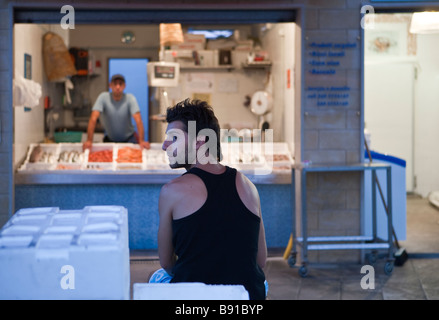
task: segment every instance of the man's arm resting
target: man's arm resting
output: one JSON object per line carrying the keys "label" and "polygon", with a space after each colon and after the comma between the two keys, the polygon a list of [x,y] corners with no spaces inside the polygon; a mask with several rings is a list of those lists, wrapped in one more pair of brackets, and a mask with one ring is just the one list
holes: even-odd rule
{"label": "man's arm resting", "polygon": [[92,112],[89,121],[87,131],[87,139],[84,143],[83,145],[83,149],[91,148],[92,143],[93,141],[93,137],[97,121],[100,115],[100,112],[95,110],[93,111]]}
{"label": "man's arm resting", "polygon": [[135,120],[138,132],[139,140],[139,145],[143,148],[149,149],[150,147],[150,145],[148,141],[144,141],[144,130],[143,121],[142,121],[140,112],[138,112],[133,115],[134,120]]}

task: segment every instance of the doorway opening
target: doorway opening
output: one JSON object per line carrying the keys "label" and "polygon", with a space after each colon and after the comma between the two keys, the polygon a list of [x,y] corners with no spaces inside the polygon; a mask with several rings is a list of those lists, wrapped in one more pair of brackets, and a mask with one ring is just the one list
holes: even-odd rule
{"label": "doorway opening", "polygon": [[[145,58],[110,58],[108,62],[108,74],[110,79],[113,74],[121,74],[125,77],[126,83],[125,93],[130,93],[134,95],[138,103],[140,110],[142,121],[144,125],[145,133],[144,140],[149,141],[149,123],[148,119],[149,109],[149,98],[147,72],[147,64],[149,60]],[[133,125],[136,126],[134,121],[132,118]]]}

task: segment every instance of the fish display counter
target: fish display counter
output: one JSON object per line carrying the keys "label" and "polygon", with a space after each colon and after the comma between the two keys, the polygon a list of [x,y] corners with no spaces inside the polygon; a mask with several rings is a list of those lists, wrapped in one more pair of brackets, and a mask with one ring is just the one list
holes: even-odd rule
{"label": "fish display counter", "polygon": [[[83,151],[81,143],[42,143],[30,145],[25,159],[14,174],[15,188],[15,209],[39,207],[59,207],[66,209],[97,205],[121,205],[129,210],[129,231],[130,249],[157,249],[158,210],[158,200],[161,188],[166,183],[184,173],[185,169],[170,169],[167,153],[162,150],[160,143],[151,143],[151,149],[141,149],[137,144],[123,143],[94,143],[92,148]],[[291,230],[291,171],[293,159],[286,143],[271,143],[268,149],[261,144],[247,143],[225,143],[221,145],[223,158],[221,163],[235,168],[242,172],[257,186],[261,200],[261,205],[266,231],[267,243],[268,247],[283,247],[287,244]]]}

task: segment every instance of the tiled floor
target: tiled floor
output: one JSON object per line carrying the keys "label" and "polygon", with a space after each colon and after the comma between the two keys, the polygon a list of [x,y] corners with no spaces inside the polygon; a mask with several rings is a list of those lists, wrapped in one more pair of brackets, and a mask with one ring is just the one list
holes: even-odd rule
{"label": "tiled floor", "polygon": [[[439,210],[431,205],[428,200],[414,196],[407,196],[407,240],[398,242],[406,250],[410,258],[401,266],[395,266],[391,275],[387,275],[383,272],[385,259],[379,259],[374,265],[373,289],[372,286],[372,272],[361,273],[361,264],[350,263],[340,264],[309,264],[309,274],[305,279],[299,276],[297,267],[291,268],[280,252],[271,252],[264,272],[269,283],[269,289],[268,300],[321,300],[325,299],[336,300],[439,300]],[[151,272],[159,268],[159,265],[156,252],[137,251],[131,253],[131,283],[146,282]],[[362,285],[370,287],[363,290]]]}

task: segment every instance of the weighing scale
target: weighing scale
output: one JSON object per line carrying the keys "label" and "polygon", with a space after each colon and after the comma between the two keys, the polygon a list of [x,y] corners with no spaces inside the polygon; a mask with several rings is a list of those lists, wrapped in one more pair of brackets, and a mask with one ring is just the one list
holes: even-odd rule
{"label": "weighing scale", "polygon": [[161,62],[149,62],[147,65],[148,80],[149,86],[154,87],[174,87],[178,86],[179,73],[180,69],[179,67],[179,63],[171,62],[159,61]]}
{"label": "weighing scale", "polygon": [[[177,87],[179,82],[180,67],[179,63],[162,61],[156,62],[149,62],[147,65],[147,69],[148,83],[150,87],[157,87],[159,96],[158,98],[160,105],[160,113],[156,115],[151,116],[150,120],[158,120],[162,122],[166,121],[166,109],[170,106],[167,92],[165,88],[172,87]],[[164,134],[165,129],[161,130],[162,139]]]}

